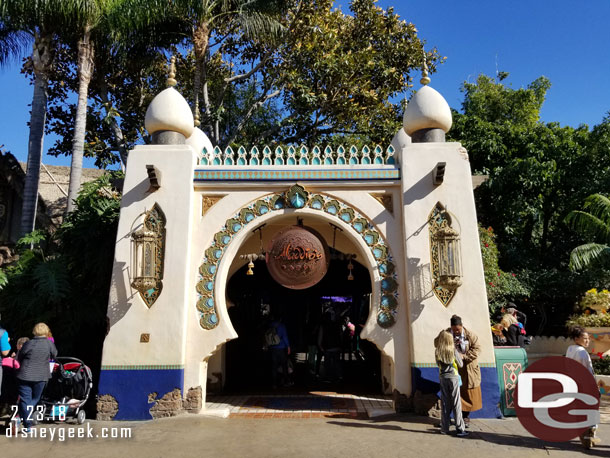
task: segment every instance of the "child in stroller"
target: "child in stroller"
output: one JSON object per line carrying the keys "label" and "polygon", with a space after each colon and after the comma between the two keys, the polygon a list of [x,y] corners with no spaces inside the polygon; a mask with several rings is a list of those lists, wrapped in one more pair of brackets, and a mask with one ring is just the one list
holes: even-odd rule
{"label": "child in stroller", "polygon": [[57,357],[54,366],[51,377],[43,393],[41,402],[44,407],[44,420],[57,421],[64,421],[68,418],[75,418],[78,424],[82,424],[85,420],[86,414],[83,408],[90,394],[92,387],[92,374],[90,368],[84,364],[81,360],[69,357]]}

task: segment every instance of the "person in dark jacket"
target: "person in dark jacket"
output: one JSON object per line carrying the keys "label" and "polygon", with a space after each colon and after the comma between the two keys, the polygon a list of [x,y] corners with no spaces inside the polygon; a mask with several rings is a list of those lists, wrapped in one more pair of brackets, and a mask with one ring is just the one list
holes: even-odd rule
{"label": "person in dark jacket", "polygon": [[20,398],[18,407],[20,416],[22,420],[23,427],[29,430],[36,413],[35,408],[39,401],[46,383],[51,376],[49,360],[57,358],[57,350],[53,342],[48,340],[49,328],[45,323],[38,323],[34,327],[32,332],[34,337],[23,345],[17,356],[21,368],[17,371],[18,390]]}

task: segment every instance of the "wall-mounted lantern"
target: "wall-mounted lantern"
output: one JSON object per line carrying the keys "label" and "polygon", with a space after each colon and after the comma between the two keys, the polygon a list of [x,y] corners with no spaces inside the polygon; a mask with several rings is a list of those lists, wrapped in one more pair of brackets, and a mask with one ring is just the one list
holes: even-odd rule
{"label": "wall-mounted lantern", "polygon": [[454,290],[462,285],[461,274],[460,235],[453,227],[446,226],[440,228],[434,235],[434,240],[439,258],[439,269],[437,283],[441,286],[450,290]]}
{"label": "wall-mounted lantern", "polygon": [[162,289],[163,266],[165,237],[165,216],[156,203],[151,210],[146,213],[143,226],[132,233],[131,238],[133,259],[132,264],[133,273],[131,286],[139,292],[146,305],[150,308],[156,300]]}
{"label": "wall-mounted lantern", "polygon": [[433,292],[443,305],[447,306],[454,296],[458,287],[462,285],[462,280],[460,238],[459,231],[453,227],[452,218],[447,209],[444,205],[438,202],[429,215],[429,231],[431,255],[431,271],[433,283]]}

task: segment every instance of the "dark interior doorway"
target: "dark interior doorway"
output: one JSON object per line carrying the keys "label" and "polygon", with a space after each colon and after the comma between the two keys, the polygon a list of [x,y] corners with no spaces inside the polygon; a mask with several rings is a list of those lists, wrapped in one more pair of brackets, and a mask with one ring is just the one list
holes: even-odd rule
{"label": "dark interior doorway", "polygon": [[[264,334],[269,325],[271,315],[281,316],[289,337],[291,349],[290,361],[292,366],[288,385],[277,389],[290,393],[315,390],[357,393],[381,393],[380,351],[371,343],[358,337],[368,317],[371,288],[371,282],[368,270],[354,260],[352,273],[353,279],[348,280],[348,262],[340,252],[331,249],[331,260],[327,274],[318,284],[303,290],[294,290],[283,287],[273,280],[269,274],[264,261],[255,262],[254,275],[246,275],[247,267],[240,268],[227,283],[227,296],[233,306],[229,308],[229,314],[233,325],[239,337],[226,344],[225,363],[225,392],[245,393],[272,391],[270,352],[264,350]],[[317,351],[319,328],[323,318],[333,315],[341,334],[340,379],[327,375],[322,355]],[[355,328],[353,338],[346,321],[347,316]]]}

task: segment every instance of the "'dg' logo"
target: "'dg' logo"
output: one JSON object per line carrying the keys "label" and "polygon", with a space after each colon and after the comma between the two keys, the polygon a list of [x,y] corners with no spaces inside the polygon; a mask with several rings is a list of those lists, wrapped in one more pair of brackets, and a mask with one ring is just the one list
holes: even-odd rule
{"label": "'dg' logo", "polygon": [[543,358],[530,366],[518,378],[515,399],[515,407],[519,421],[532,435],[544,440],[556,442],[568,441],[581,435],[590,427],[599,423],[600,419],[599,411],[600,397],[598,388],[594,377],[582,364],[565,356]]}

